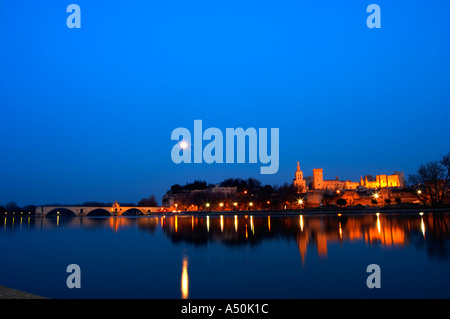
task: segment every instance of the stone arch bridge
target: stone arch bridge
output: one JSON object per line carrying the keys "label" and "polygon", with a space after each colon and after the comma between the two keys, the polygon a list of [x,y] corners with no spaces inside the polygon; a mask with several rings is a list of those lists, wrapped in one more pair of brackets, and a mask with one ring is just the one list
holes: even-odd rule
{"label": "stone arch bridge", "polygon": [[85,216],[111,216],[134,215],[146,215],[152,213],[158,212],[162,207],[53,207],[42,206],[36,207],[35,214],[37,216],[45,217],[46,216],[60,215]]}

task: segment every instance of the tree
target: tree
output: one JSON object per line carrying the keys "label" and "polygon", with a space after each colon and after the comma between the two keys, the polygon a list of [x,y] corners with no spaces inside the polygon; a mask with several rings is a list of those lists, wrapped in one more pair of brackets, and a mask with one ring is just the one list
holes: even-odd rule
{"label": "tree", "polygon": [[409,182],[417,197],[425,204],[429,201],[432,207],[438,206],[443,203],[444,198],[447,194],[450,180],[450,152],[439,161],[435,161],[420,165],[416,174],[409,175]]}
{"label": "tree", "polygon": [[[23,208],[26,213],[29,213],[27,212],[34,214],[36,209],[36,206],[34,205],[28,205],[24,207]],[[1,208],[0,211],[1,213]]]}
{"label": "tree", "polygon": [[389,199],[385,199],[385,203],[386,205],[390,205],[391,203],[391,199],[387,198]]}
{"label": "tree", "polygon": [[180,193],[183,189],[183,187],[178,184],[175,184],[171,186],[171,192],[174,194]]}
{"label": "tree", "polygon": [[329,206],[332,201],[337,197],[337,195],[334,191],[326,190],[323,194],[323,202],[325,206]]}
{"label": "tree", "polygon": [[12,212],[16,212],[20,210],[20,206],[19,208],[18,205],[14,202],[10,202],[6,204],[6,211],[10,213]]}
{"label": "tree", "polygon": [[269,185],[264,185],[264,186],[258,189],[255,193],[255,200],[261,204],[266,204],[263,206],[266,206],[268,201],[270,202],[272,195],[274,192],[273,187]]}
{"label": "tree", "polygon": [[201,208],[199,207],[204,207],[206,203],[210,202],[210,199],[207,193],[205,192],[195,192],[189,195],[189,202],[193,205],[197,206],[198,211]]}
{"label": "tree", "polygon": [[342,198],[340,198],[336,200],[336,204],[342,207],[347,205],[347,203],[346,199]]}
{"label": "tree", "polygon": [[297,188],[292,184],[288,184],[286,183],[284,184],[278,188],[278,197],[283,207],[286,203],[290,203],[291,206],[294,201],[297,201],[298,194],[297,193]]}
{"label": "tree", "polygon": [[139,201],[138,204],[139,207],[154,207],[158,206],[155,196],[153,194],[148,198],[144,198]]}
{"label": "tree", "polygon": [[196,180],[192,183],[187,183],[184,187],[185,190],[190,190],[188,191],[197,190],[203,190],[207,188],[207,184],[206,181],[202,181]]}

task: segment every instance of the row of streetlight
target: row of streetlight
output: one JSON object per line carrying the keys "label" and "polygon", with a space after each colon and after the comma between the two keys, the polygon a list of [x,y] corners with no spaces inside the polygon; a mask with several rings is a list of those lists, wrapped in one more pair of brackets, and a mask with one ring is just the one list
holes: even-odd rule
{"label": "row of streetlight", "polygon": [[[8,211],[7,213],[5,210],[4,215],[8,215]],[[20,212],[20,215],[23,215],[24,213],[25,212]],[[16,213],[17,212],[13,212],[12,215],[15,215]],[[31,215],[31,212],[28,212],[28,215]],[[19,216],[19,213],[18,214]]]}
{"label": "row of streetlight", "polygon": [[[298,201],[297,201],[299,205],[303,205],[304,203],[303,199],[298,199]],[[211,209],[211,205],[208,201],[208,203],[205,203],[205,207],[209,209],[210,207]],[[233,205],[236,209],[239,205],[239,203],[237,202],[233,202]],[[219,205],[220,208],[222,208],[226,205],[222,202],[220,202]],[[253,207],[254,205],[254,203],[249,201],[248,206]],[[267,201],[266,204],[269,205],[270,205],[270,201]],[[175,207],[178,208],[178,204],[174,204]]]}
{"label": "row of streetlight", "polygon": [[[221,201],[219,204],[219,208],[220,207],[222,208],[224,205],[223,201],[222,203]],[[210,203],[206,203],[205,206],[208,208],[210,208],[211,204]],[[237,202],[233,202],[233,206],[236,207],[239,205]],[[251,208],[253,206],[253,202],[249,202],[248,204]]]}

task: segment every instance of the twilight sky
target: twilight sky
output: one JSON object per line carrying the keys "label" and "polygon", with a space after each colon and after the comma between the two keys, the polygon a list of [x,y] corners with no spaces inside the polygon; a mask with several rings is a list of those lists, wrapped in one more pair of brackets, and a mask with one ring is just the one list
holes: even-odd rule
{"label": "twilight sky", "polygon": [[[162,195],[173,183],[183,184],[198,178],[214,184],[228,177],[257,178],[264,183],[280,185],[293,179],[298,160],[305,176],[312,175],[312,168],[323,168],[325,179],[339,178],[357,181],[362,174],[390,174],[397,170],[412,174],[421,163],[437,159],[450,151],[449,109],[450,105],[450,2],[442,0],[424,1],[358,1],[172,0],[166,1],[0,0],[0,206],[12,200],[19,204],[80,203],[86,201],[135,202],[154,193],[160,204]],[[169,153],[176,142],[171,141],[171,131],[180,126],[193,130],[194,119],[203,120],[203,128],[276,128],[280,130],[280,168],[275,175],[259,175],[260,164],[174,164]],[[73,2],[81,7],[81,29],[68,29],[66,7]],[[366,8],[373,2],[381,7],[381,29],[368,29]]]}

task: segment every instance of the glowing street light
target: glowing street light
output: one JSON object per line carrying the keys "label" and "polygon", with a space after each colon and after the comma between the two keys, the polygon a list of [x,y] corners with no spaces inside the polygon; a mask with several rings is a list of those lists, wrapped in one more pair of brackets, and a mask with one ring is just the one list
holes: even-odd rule
{"label": "glowing street light", "polygon": [[423,192],[419,189],[417,192],[418,195],[419,193],[419,195]]}
{"label": "glowing street light", "polygon": [[208,209],[210,207],[210,203],[206,203],[205,207],[206,206]]}

